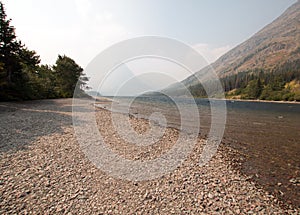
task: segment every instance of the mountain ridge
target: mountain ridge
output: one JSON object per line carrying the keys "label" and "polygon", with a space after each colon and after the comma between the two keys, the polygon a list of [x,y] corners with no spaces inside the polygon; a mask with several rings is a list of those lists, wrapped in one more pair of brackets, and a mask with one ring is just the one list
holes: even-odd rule
{"label": "mountain ridge", "polygon": [[[300,1],[298,0],[273,21],[264,27],[252,36],[223,55],[211,64],[185,79],[181,83],[190,88],[199,84],[199,79],[205,81],[204,77],[211,72],[215,72],[222,81],[231,76],[236,76],[242,73],[250,73],[256,75],[261,72],[268,73],[283,73],[287,70],[291,70],[291,68],[295,70],[300,71],[297,65],[299,64],[300,56]],[[181,90],[178,84],[175,83],[167,88],[163,91],[177,95],[181,95]],[[226,91],[232,90],[234,87],[224,87]],[[264,79],[269,78],[264,75]]]}

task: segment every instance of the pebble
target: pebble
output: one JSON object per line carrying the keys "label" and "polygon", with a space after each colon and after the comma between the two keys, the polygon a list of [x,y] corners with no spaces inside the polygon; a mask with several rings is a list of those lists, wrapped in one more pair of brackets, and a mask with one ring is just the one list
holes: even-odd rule
{"label": "pebble", "polygon": [[[229,150],[220,147],[217,153],[209,163],[202,167],[198,166],[198,160],[204,141],[200,139],[189,157],[174,171],[154,180],[137,182],[132,182],[113,178],[94,166],[85,156],[77,142],[72,125],[71,99],[60,99],[20,103],[5,103],[14,108],[13,112],[0,113],[0,132],[1,136],[0,151],[0,214],[54,214],[58,213],[71,214],[233,214],[299,214],[299,209],[291,209],[281,208],[275,197],[266,193],[232,167],[230,158],[227,154]],[[152,146],[146,146],[148,153],[143,153],[130,144],[126,144],[113,130],[109,111],[100,109],[96,113],[96,118],[101,134],[109,141],[108,146],[128,159],[138,159],[142,160],[155,158],[172,147],[178,136],[178,130],[167,128],[165,132],[164,140]],[[149,128],[149,124],[146,120],[134,118],[130,119],[134,129],[138,132],[143,133]],[[290,183],[299,183],[299,179],[293,178]],[[232,149],[230,153],[235,153]]]}

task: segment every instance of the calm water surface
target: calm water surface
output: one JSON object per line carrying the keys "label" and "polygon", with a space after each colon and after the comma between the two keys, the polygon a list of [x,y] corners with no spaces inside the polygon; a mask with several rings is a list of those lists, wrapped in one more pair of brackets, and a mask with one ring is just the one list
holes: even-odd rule
{"label": "calm water surface", "polygon": [[[299,181],[300,175],[300,104],[292,103],[280,103],[239,101],[226,101],[227,111],[227,118],[224,136],[222,143],[233,148],[240,152],[239,158],[242,164],[241,171],[246,174],[252,176],[255,181],[260,185],[264,186],[266,190],[277,196],[282,200],[297,207],[300,207],[300,188],[299,183],[290,182],[295,179]],[[169,126],[180,128],[180,115],[173,101],[165,97],[137,97],[131,105],[130,112],[139,117],[147,118],[154,112],[161,112],[167,119]],[[206,136],[210,128],[211,119],[210,102],[206,99],[196,99],[200,117],[201,128],[200,132],[201,136]],[[113,98],[120,103],[115,107],[115,111],[124,111],[128,105],[129,98]],[[184,103],[187,107],[191,104],[191,99],[180,99],[176,102]],[[194,116],[190,116],[191,123],[194,119]]]}

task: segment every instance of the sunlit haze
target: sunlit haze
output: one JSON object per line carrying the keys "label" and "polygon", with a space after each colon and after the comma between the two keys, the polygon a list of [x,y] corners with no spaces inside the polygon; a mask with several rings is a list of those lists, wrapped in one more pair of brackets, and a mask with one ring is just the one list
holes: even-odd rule
{"label": "sunlit haze", "polygon": [[[58,54],[65,54],[75,60],[84,69],[96,55],[116,42],[135,37],[147,35],[154,35],[173,38],[183,42],[197,49],[210,64],[223,54],[248,38],[277,17],[296,0],[269,0],[261,1],[257,0],[247,1],[232,0],[226,1],[203,1],[195,0],[191,1],[169,0],[160,1],[156,0],[147,1],[143,0],[112,1],[96,0],[66,0],[62,1],[56,0],[49,1],[31,0],[4,0],[7,14],[12,20],[12,24],[16,29],[16,34],[28,48],[36,51],[41,57],[42,63],[54,64]],[[189,75],[182,72],[174,72],[173,80],[181,80]],[[94,77],[87,73],[91,80],[90,84],[93,89],[99,88],[97,84],[93,83]],[[169,80],[166,84],[173,82]],[[135,66],[131,65],[130,70]],[[135,74],[139,72],[131,71]]]}

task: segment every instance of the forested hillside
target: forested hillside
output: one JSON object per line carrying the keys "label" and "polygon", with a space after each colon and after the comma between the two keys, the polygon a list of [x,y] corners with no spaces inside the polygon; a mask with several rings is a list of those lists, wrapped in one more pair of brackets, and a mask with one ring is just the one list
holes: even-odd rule
{"label": "forested hillside", "polygon": [[[284,64],[277,68],[272,72],[266,70],[260,69],[249,70],[221,78],[220,80],[224,88],[225,94],[227,98],[234,99],[249,99],[272,100],[296,101],[300,101],[300,59],[298,60]],[[205,91],[201,84],[197,84],[189,87],[190,90],[193,96],[198,97],[206,97]]]}
{"label": "forested hillside", "polygon": [[[182,83],[191,90],[192,94],[197,97],[205,97],[206,93],[199,82],[205,74],[215,72],[219,77],[224,88],[227,98],[246,99],[281,100],[300,101],[300,1],[298,1],[284,12],[283,14],[243,43],[239,45],[222,56],[217,61],[184,80]],[[180,97],[184,92],[179,85],[175,84],[164,90]]]}
{"label": "forested hillside", "polygon": [[78,87],[80,88],[79,92],[83,95],[88,79],[83,73],[83,69],[72,59],[64,55],[58,55],[55,65],[41,65],[39,55],[34,51],[29,49],[19,40],[15,34],[15,28],[11,24],[11,19],[7,18],[4,6],[2,2],[0,2],[0,101],[13,100],[41,99],[52,98],[72,97],[77,83],[79,81]]}

